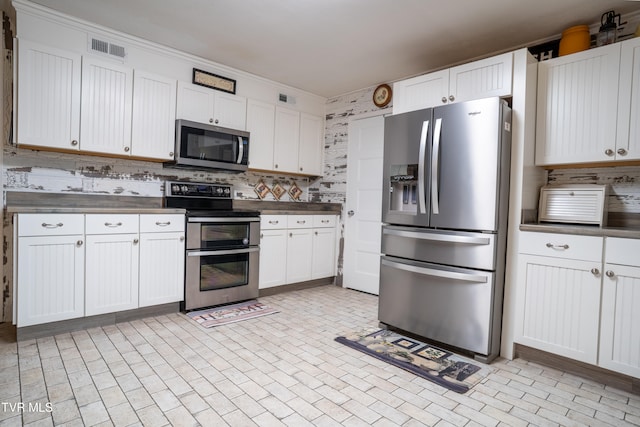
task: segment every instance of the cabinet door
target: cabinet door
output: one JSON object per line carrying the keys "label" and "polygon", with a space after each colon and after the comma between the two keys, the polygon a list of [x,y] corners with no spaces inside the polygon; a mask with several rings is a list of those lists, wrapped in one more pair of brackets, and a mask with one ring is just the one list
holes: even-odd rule
{"label": "cabinet door", "polygon": [[131,146],[132,98],[133,73],[131,68],[121,65],[102,61],[84,56],[82,64],[82,82],[80,146],[82,151],[89,151],[99,153],[123,155],[130,154]]}
{"label": "cabinet door", "polygon": [[448,102],[459,102],[497,96],[509,96],[512,92],[512,83],[513,53],[504,54],[477,61],[451,68],[449,78],[449,89]]}
{"label": "cabinet door", "polygon": [[298,157],[299,139],[300,113],[296,111],[280,107],[276,107],[275,133],[274,154],[274,171],[285,172],[298,173]]}
{"label": "cabinet door", "polygon": [[447,69],[394,83],[393,88],[394,95],[393,114],[398,114],[442,105],[448,103],[449,89],[449,70]]}
{"label": "cabinet door", "polygon": [[175,140],[176,94],[176,80],[167,78],[136,70],[134,74],[132,134],[131,155],[138,157],[166,160],[173,160]]}
{"label": "cabinet door", "polygon": [[530,255],[521,255],[518,270],[518,281],[521,285],[519,292],[520,319],[518,320],[516,342],[573,359],[593,364],[597,363],[601,280],[600,263]]}
{"label": "cabinet door", "polygon": [[259,288],[262,289],[285,284],[286,283],[287,261],[286,257],[287,249],[287,229],[277,229],[271,230],[267,229],[261,231],[260,248],[259,281]]}
{"label": "cabinet door", "polygon": [[313,230],[312,268],[312,279],[315,279],[334,276],[335,272],[336,232],[334,228],[317,228]]}
{"label": "cabinet door", "polygon": [[204,123],[214,124],[214,91],[204,87],[183,82],[178,82],[177,103],[176,113],[177,119],[184,119],[197,122]]}
{"label": "cabinet door", "polygon": [[640,121],[636,119],[640,116],[640,38],[634,38],[621,43],[621,50],[620,81],[619,86],[617,135],[616,150],[616,160],[635,160],[640,159]]}
{"label": "cabinet door", "polygon": [[312,262],[312,229],[288,229],[287,249],[286,252],[287,256],[286,265],[286,283],[293,283],[311,280]]}
{"label": "cabinet door", "polygon": [[536,135],[536,165],[546,165],[580,163],[614,160],[615,152],[615,132],[617,120],[618,86],[618,77],[620,62],[620,44],[610,45],[540,62],[538,68],[537,126]]}
{"label": "cabinet door", "polygon": [[73,150],[79,150],[80,125],[81,55],[40,45],[20,38],[18,42],[17,79],[17,109],[16,120],[17,124],[16,141],[19,145],[26,145]]}
{"label": "cabinet door", "polygon": [[83,234],[73,235],[18,237],[17,277],[15,283],[15,287],[17,294],[17,326],[21,327],[81,317],[84,315],[84,277],[85,251],[83,243]]}
{"label": "cabinet door", "polygon": [[299,173],[309,175],[322,176],[324,143],[324,123],[322,117],[301,113],[300,118],[299,152],[298,159]]}
{"label": "cabinet door", "polygon": [[139,265],[138,236],[137,232],[129,234],[86,235],[87,244],[86,251],[85,315],[88,316],[138,308],[138,271]]}
{"label": "cabinet door", "polygon": [[249,154],[249,168],[254,169],[269,170],[273,170],[274,148],[275,110],[275,105],[249,99],[247,103],[247,129],[250,133]]}
{"label": "cabinet door", "polygon": [[214,124],[218,126],[240,130],[246,130],[246,116],[247,102],[246,98],[231,94],[221,92],[215,94],[214,103]]}
{"label": "cabinet door", "polygon": [[142,307],[180,301],[184,300],[184,276],[185,242],[184,232],[145,233],[140,234],[140,270],[139,293],[139,306]]}

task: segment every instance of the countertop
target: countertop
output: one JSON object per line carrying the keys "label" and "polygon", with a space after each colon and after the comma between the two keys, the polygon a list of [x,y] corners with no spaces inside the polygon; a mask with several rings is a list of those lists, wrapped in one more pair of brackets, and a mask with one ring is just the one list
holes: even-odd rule
{"label": "countertop", "polygon": [[551,223],[528,223],[519,225],[520,230],[524,231],[550,233],[555,233],[579,235],[591,236],[614,237],[629,238],[640,239],[640,228],[618,227],[602,227],[591,225],[580,225]]}

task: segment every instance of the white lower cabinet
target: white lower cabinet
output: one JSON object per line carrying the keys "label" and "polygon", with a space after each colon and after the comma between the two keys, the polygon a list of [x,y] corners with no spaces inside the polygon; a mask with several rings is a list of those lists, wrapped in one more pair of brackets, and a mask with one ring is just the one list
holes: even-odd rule
{"label": "white lower cabinet", "polygon": [[336,254],[336,229],[337,215],[261,215],[261,223],[260,276],[259,285],[260,289],[328,277],[335,276]]}
{"label": "white lower cabinet", "polygon": [[605,245],[605,259],[603,280],[599,362],[600,366],[628,375],[640,378],[640,309],[640,260],[637,256],[640,252],[640,240],[617,238],[607,238]]}
{"label": "white lower cabinet", "polygon": [[640,250],[640,241],[635,239],[522,232],[518,269],[518,300],[519,314],[516,326],[517,335],[515,341],[521,344],[640,378],[640,312],[636,309],[640,303],[640,260],[636,257]]}
{"label": "white lower cabinet", "polygon": [[142,306],[181,301],[183,297],[184,263],[184,216],[167,214],[150,215],[54,214],[16,214],[15,218],[17,242],[16,274],[14,278],[16,323],[20,327],[138,308]]}
{"label": "white lower cabinet", "polygon": [[52,215],[44,219],[41,215],[27,214],[21,216],[24,220],[17,223],[17,280],[14,287],[16,318],[18,326],[27,326],[82,317],[84,313],[84,269],[85,263],[83,215]]}

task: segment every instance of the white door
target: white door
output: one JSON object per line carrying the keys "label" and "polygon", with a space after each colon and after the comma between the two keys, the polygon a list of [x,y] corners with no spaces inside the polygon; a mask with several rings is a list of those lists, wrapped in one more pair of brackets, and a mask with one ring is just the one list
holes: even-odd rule
{"label": "white door", "polygon": [[350,288],[377,295],[379,291],[379,280],[381,229],[384,123],[384,118],[379,116],[367,119],[355,120],[349,124],[349,134],[347,176],[347,185],[344,252],[344,286]]}

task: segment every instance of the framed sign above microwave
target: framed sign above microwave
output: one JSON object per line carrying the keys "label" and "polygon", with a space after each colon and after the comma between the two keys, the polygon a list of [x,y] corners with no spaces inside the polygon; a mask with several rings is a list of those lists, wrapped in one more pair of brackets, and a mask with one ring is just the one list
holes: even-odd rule
{"label": "framed sign above microwave", "polygon": [[201,70],[194,68],[193,71],[193,77],[192,82],[194,84],[211,88],[232,94],[236,94],[236,80],[231,79]]}

